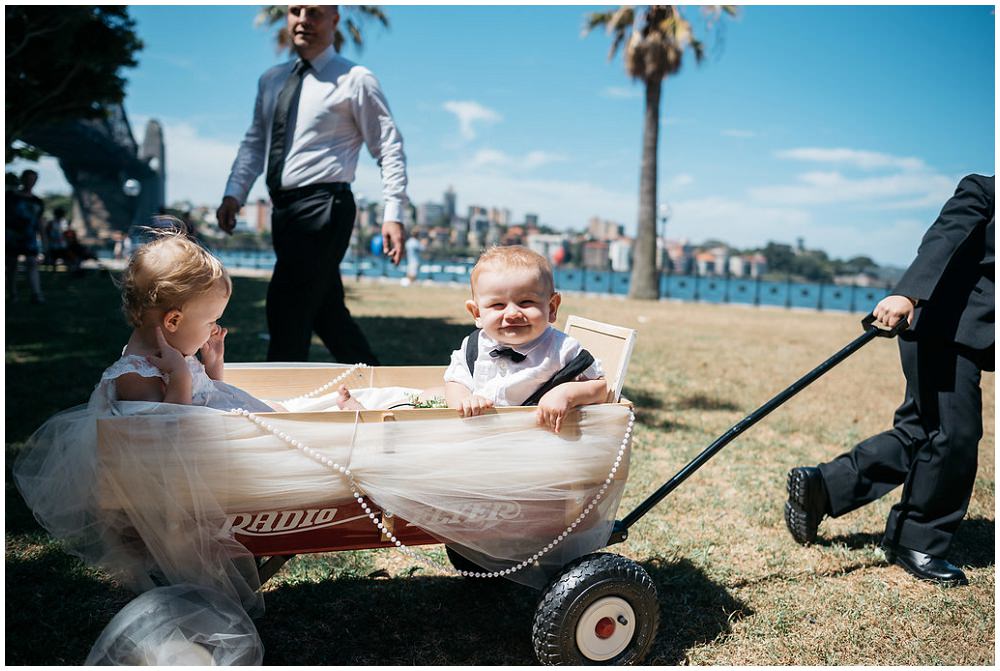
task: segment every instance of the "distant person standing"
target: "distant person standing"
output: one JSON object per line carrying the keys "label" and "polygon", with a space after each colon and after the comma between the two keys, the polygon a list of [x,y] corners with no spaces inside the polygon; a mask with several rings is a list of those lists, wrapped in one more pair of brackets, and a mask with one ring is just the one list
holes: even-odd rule
{"label": "distant person standing", "polygon": [[57,261],[62,260],[68,267],[71,263],[65,235],[69,228],[69,222],[66,217],[66,209],[60,206],[53,209],[53,218],[45,225],[46,261],[54,271]]}
{"label": "distant person standing", "polygon": [[418,277],[421,260],[421,254],[424,248],[421,240],[414,236],[408,238],[405,244],[405,248],[407,261],[406,270],[406,277],[408,285],[414,283]]}
{"label": "distant person standing", "polygon": [[44,202],[32,192],[39,176],[36,171],[28,169],[22,172],[19,188],[15,191],[6,191],[5,247],[7,287],[12,300],[17,300],[18,295],[16,280],[19,256],[25,256],[25,266],[29,281],[33,303],[44,303],[44,297],[41,290],[38,267],[39,237],[44,209]]}
{"label": "distant person standing", "polygon": [[877,499],[902,484],[902,499],[890,510],[882,543],[887,559],[918,578],[947,586],[967,584],[965,573],[946,559],[953,538],[968,508],[977,471],[978,445],[983,433],[981,371],[994,371],[995,344],[994,231],[995,194],[993,176],[970,175],[961,181],[956,192],[924,236],[915,258],[890,296],[879,302],[872,312],[879,321],[893,327],[903,317],[912,325],[897,338],[906,387],[903,403],[896,411],[892,429],[864,440],[847,453],[816,467],[798,467],[789,471],[785,520],[792,537],[801,544],[812,543],[823,516],[839,517]]}
{"label": "distant person standing", "polygon": [[316,332],[338,362],[378,364],[378,360],[346,307],[339,266],[348,247],[357,210],[350,187],[363,143],[381,166],[384,207],[383,239],[385,252],[396,265],[404,254],[403,210],[406,203],[406,174],[402,140],[378,82],[370,71],[339,56],[332,47],[339,14],[336,6],[289,5],[286,25],[297,59],[270,69],[260,77],[252,123],[242,142],[217,213],[220,228],[229,233],[255,179],[266,169],[266,182],[273,203],[272,234],[276,263],[266,299],[269,336],[268,361],[307,361],[312,332]]}

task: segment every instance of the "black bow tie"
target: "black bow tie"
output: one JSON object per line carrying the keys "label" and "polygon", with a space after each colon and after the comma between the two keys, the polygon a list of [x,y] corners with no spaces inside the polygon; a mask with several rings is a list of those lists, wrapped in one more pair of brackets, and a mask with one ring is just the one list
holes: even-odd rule
{"label": "black bow tie", "polygon": [[504,357],[510,358],[513,363],[519,363],[525,359],[526,355],[519,353],[511,348],[509,347],[499,347],[490,351],[489,355],[493,358]]}

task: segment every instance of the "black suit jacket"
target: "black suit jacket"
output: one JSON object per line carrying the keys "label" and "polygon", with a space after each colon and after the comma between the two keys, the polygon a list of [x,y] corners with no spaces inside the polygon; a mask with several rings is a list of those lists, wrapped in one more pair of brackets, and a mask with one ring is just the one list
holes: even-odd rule
{"label": "black suit jacket", "polygon": [[919,299],[909,337],[948,341],[976,349],[985,349],[994,344],[994,244],[994,176],[970,175],[961,180],[955,194],[944,206],[938,218],[923,237],[917,256],[893,291],[896,294]]}

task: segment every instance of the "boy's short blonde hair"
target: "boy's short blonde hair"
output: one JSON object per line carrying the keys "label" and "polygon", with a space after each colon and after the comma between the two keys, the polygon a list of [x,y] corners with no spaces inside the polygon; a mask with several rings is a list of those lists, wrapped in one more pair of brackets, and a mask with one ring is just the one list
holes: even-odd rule
{"label": "boy's short blonde hair", "polygon": [[228,273],[221,262],[204,248],[189,238],[180,230],[153,230],[154,239],[138,248],[131,257],[120,281],[123,312],[130,326],[139,327],[142,323],[143,315],[150,309],[180,309],[191,300],[221,288],[228,297],[232,291],[232,284]]}
{"label": "boy's short blonde hair", "polygon": [[483,271],[492,270],[524,269],[536,271],[540,282],[543,286],[543,293],[551,295],[554,291],[554,283],[552,267],[547,259],[540,254],[520,245],[494,246],[483,252],[471,272],[470,279],[473,295],[475,295],[476,281],[478,277]]}

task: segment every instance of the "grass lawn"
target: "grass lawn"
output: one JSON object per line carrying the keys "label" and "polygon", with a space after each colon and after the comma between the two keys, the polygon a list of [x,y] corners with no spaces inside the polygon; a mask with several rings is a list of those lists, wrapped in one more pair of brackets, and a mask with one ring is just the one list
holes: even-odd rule
{"label": "grass lawn", "polygon": [[[879,338],[730,445],[634,527],[628,541],[611,549],[641,562],[656,583],[661,603],[661,626],[648,663],[744,665],[993,665],[995,658],[995,377],[984,374],[985,434],[981,444],[979,470],[969,512],[955,540],[951,558],[968,572],[970,587],[949,590],[921,583],[886,562],[878,547],[885,516],[899,492],[849,515],[822,523],[820,543],[805,549],[790,540],[782,519],[785,473],[791,467],[830,459],[867,436],[888,428],[904,384],[894,343]],[[11,482],[10,465],[26,437],[53,412],[85,401],[103,369],[117,358],[128,336],[110,276],[98,271],[78,280],[65,273],[43,274],[47,305],[6,304],[6,664],[81,664],[101,629],[133,596],[107,577],[67,555],[36,524]],[[560,321],[571,313],[636,328],[639,336],[625,388],[638,410],[630,479],[619,516],[628,512],[737,420],[859,334],[858,315],[662,302],[635,302],[618,298],[566,295]],[[390,550],[298,556],[265,586],[267,614],[257,622],[268,664],[534,664],[529,632],[537,596],[531,589],[500,581],[479,582],[445,576]],[[442,364],[472,326],[462,306],[468,291],[458,287],[409,287],[348,281],[348,304],[385,365]],[[228,361],[261,361],[266,353],[264,306],[266,279],[236,278],[234,298],[226,314]],[[316,340],[312,359],[330,360]]]}

